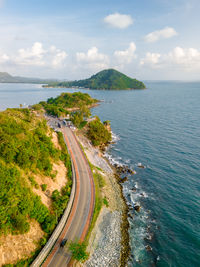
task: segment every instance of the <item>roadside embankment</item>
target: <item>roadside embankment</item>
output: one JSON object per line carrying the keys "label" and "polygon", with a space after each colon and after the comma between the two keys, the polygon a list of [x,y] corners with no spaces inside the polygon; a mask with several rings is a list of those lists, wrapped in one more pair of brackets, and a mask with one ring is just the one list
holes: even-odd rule
{"label": "roadside embankment", "polygon": [[117,267],[126,265],[130,250],[128,229],[129,225],[127,218],[128,209],[122,192],[122,187],[117,178],[115,170],[103,156],[99,149],[93,147],[88,139],[79,132],[76,132],[77,137],[89,161],[93,167],[93,175],[99,174],[103,180],[103,186],[101,186],[101,196],[103,204],[94,227],[89,235],[87,243],[88,243],[87,249],[90,254],[89,259],[83,263],[77,263],[76,266],[85,266],[90,267],[94,266],[99,267],[115,266]]}

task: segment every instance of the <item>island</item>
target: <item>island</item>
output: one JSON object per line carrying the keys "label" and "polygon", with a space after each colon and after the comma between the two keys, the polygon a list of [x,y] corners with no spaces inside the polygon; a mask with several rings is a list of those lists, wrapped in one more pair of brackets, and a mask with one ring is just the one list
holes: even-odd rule
{"label": "island", "polygon": [[133,79],[118,71],[114,69],[109,69],[101,71],[87,79],[81,80],[70,81],[58,82],[53,82],[43,86],[44,87],[48,88],[49,87],[64,87],[68,88],[70,87],[87,88],[95,90],[97,89],[100,90],[121,90],[140,89],[144,89],[146,88],[144,83],[135,79]]}

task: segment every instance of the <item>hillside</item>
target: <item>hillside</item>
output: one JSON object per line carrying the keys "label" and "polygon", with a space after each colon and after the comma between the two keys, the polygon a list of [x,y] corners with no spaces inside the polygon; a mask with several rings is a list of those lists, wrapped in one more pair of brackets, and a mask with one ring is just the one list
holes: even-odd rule
{"label": "hillside", "polygon": [[[27,109],[8,109],[0,113],[0,205],[1,209],[0,216],[0,265],[5,264],[15,263],[22,259],[25,259],[29,257],[46,242],[47,237],[51,233],[68,202],[71,189],[71,167],[70,158],[66,148],[61,134],[57,135],[50,130],[43,118],[35,115],[35,112]],[[27,266],[23,264],[19,266]]]}
{"label": "hillside", "polygon": [[6,72],[0,72],[0,83],[28,83],[45,84],[51,82],[56,82],[56,80],[46,79],[33,78],[25,77],[13,76]]}
{"label": "hillside", "polygon": [[0,82],[3,83],[12,82],[12,83],[16,81],[16,78],[12,76],[6,72],[0,72]]}
{"label": "hillside", "polygon": [[118,90],[139,89],[144,89],[145,87],[144,83],[135,79],[133,79],[120,72],[113,69],[107,69],[109,70],[104,70],[92,76],[88,79],[75,81],[67,82],[50,83],[47,87],[54,87],[58,86],[63,87],[72,87],[76,86],[77,87],[81,87],[93,89]]}

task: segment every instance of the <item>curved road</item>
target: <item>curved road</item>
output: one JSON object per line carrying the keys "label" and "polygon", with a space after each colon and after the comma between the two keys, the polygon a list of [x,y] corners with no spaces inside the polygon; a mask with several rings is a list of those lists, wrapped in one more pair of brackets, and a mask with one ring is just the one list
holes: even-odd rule
{"label": "curved road", "polygon": [[45,267],[45,266],[54,267],[70,266],[71,255],[69,253],[66,248],[61,248],[60,245],[61,241],[65,238],[73,241],[83,241],[86,234],[88,230],[89,226],[91,220],[94,207],[94,185],[92,176],[90,168],[88,163],[79,145],[75,136],[71,130],[67,127],[63,127],[62,130],[66,144],[71,155],[71,157],[74,167],[76,175],[76,190],[75,197],[71,212],[69,216],[63,231],[61,234],[52,251],[42,266]]}

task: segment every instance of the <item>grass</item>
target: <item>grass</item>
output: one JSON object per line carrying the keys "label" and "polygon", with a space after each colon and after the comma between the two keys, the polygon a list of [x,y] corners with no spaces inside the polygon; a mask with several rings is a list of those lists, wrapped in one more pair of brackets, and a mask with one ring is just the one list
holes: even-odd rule
{"label": "grass", "polygon": [[39,186],[37,182],[35,180],[33,176],[29,176],[28,178],[31,184],[31,185],[37,189],[39,188]]}
{"label": "grass", "polygon": [[82,121],[79,126],[78,129],[80,129],[84,128],[87,123],[87,121]]}
{"label": "grass", "polygon": [[106,196],[105,198],[104,196],[103,200],[103,204],[107,207],[109,206]]}
{"label": "grass", "polygon": [[102,176],[97,172],[97,168],[88,161],[91,169],[93,173],[93,177],[95,188],[95,205],[93,213],[92,221],[91,221],[89,229],[87,235],[85,239],[86,245],[88,245],[89,239],[92,231],[95,226],[97,219],[101,210],[103,204],[103,200],[101,192],[101,188],[105,185],[105,182]]}

